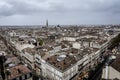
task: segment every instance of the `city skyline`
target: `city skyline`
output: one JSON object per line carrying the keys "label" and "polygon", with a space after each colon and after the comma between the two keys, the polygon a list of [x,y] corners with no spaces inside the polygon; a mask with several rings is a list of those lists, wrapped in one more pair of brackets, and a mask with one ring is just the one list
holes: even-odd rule
{"label": "city skyline", "polygon": [[0,15],[0,25],[44,25],[47,18],[49,20],[49,24],[51,25],[55,25],[59,24],[64,25],[71,25],[92,24],[119,24],[119,23],[120,17],[119,19],[120,13],[119,15],[120,11],[119,9],[120,5],[119,6],[120,2],[119,0],[82,0],[72,0],[66,1],[62,0],[58,1],[52,0],[16,0],[0,0],[0,10],[1,8]]}

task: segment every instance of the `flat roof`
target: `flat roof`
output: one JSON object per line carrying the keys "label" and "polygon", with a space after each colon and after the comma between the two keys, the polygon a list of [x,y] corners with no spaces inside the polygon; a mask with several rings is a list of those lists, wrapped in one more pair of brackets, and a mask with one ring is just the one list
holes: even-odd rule
{"label": "flat roof", "polygon": [[60,70],[64,71],[64,70],[68,68],[77,62],[74,56],[66,55],[66,57],[63,57],[65,58],[59,61],[58,58],[61,56],[59,55],[55,55],[53,56],[52,56],[48,58],[47,59],[46,61],[50,64],[54,66]]}

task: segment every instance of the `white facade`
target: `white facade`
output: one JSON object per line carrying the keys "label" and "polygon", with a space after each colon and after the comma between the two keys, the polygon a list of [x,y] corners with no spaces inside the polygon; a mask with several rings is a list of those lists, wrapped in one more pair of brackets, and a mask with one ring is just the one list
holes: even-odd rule
{"label": "white facade", "polygon": [[50,79],[55,80],[68,80],[74,76],[78,71],[78,67],[77,64],[74,65],[68,69],[63,72],[62,72],[59,70],[53,67],[49,64],[45,64],[43,69],[43,73],[47,75],[45,76],[48,76]]}
{"label": "white facade", "polygon": [[63,41],[76,41],[76,38],[70,37],[64,37],[60,39]]}
{"label": "white facade", "polygon": [[[102,78],[104,79],[108,79],[112,80],[115,79],[119,79],[120,80],[120,72],[115,69],[111,66],[108,66],[108,68],[104,68],[103,71]],[[109,70],[106,70],[107,69]]]}
{"label": "white facade", "polygon": [[23,51],[22,50],[29,47],[30,48],[34,48],[35,46],[31,44],[24,44],[14,43],[15,46],[19,51]]}
{"label": "white facade", "polygon": [[73,48],[78,49],[82,48],[81,47],[81,44],[77,42],[73,43]]}

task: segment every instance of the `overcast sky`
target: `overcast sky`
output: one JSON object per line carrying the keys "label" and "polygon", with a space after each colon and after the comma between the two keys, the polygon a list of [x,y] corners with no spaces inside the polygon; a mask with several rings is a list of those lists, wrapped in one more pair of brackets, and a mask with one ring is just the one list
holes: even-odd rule
{"label": "overcast sky", "polygon": [[0,0],[0,25],[44,25],[47,18],[49,22],[49,24],[70,24],[68,25],[74,24],[78,24],[76,25],[83,24],[119,24],[120,22],[120,0]]}

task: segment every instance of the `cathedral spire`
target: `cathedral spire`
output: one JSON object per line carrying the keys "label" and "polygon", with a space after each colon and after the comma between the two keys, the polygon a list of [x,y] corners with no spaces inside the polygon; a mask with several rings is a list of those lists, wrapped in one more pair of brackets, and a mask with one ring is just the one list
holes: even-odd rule
{"label": "cathedral spire", "polygon": [[46,27],[48,27],[48,20],[46,20]]}
{"label": "cathedral spire", "polygon": [[46,20],[46,33],[48,36],[48,20]]}

